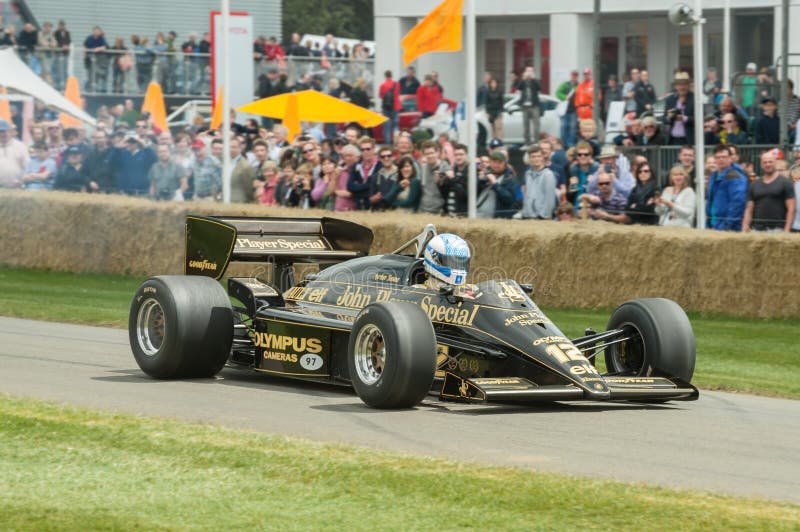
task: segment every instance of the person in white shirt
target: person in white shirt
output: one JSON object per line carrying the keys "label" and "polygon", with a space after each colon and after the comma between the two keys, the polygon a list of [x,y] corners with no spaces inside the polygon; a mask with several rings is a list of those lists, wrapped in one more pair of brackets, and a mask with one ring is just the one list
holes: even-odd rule
{"label": "person in white shirt", "polygon": [[681,165],[676,165],[670,170],[669,177],[670,186],[666,187],[660,195],[656,195],[655,201],[656,205],[655,212],[659,217],[659,225],[664,226],[694,227],[694,223],[696,211],[696,196],[694,191],[689,185],[689,177],[685,168]]}
{"label": "person in white shirt", "polygon": [[5,120],[0,119],[0,188],[19,188],[22,183],[23,176],[30,160],[30,156],[28,148],[19,140],[14,137],[11,131],[11,124]]}

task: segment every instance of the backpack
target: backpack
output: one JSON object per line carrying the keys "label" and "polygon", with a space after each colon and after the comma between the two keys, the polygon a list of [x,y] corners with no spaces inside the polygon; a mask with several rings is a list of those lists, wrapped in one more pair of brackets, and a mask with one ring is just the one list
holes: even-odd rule
{"label": "backpack", "polygon": [[383,111],[390,112],[394,110],[394,98],[395,90],[397,85],[398,84],[394,83],[391,89],[385,93],[382,99],[382,107]]}

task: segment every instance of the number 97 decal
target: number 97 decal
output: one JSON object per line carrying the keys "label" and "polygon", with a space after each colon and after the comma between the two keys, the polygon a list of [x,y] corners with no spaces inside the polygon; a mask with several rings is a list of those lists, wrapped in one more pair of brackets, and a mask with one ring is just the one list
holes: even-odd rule
{"label": "number 97 decal", "polygon": [[321,356],[315,354],[307,353],[300,356],[300,366],[304,369],[308,371],[314,371],[320,369],[323,365],[323,360]]}

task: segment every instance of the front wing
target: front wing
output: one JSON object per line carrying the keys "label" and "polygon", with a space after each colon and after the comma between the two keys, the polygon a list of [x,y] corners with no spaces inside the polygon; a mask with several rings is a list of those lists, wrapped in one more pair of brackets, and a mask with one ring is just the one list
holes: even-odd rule
{"label": "front wing", "polygon": [[[597,396],[591,397],[575,385],[546,385],[540,386],[524,378],[518,377],[490,378],[464,378],[446,371],[440,396],[441,400],[448,400],[483,403],[520,403],[565,401],[598,400]],[[697,388],[681,380],[661,377],[610,377],[601,377],[608,386],[609,392],[602,400],[627,400],[654,401],[679,400],[695,400],[700,396]]]}

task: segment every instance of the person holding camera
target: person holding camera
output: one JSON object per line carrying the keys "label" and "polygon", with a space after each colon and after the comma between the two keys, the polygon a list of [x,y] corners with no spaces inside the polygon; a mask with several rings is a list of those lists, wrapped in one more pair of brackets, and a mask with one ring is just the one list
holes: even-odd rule
{"label": "person holding camera", "polygon": [[694,94],[689,90],[690,80],[689,75],[685,72],[676,72],[674,80],[675,91],[667,97],[665,104],[666,111],[663,117],[663,121],[669,127],[668,141],[670,145],[682,146],[694,142]]}
{"label": "person holding camera", "polygon": [[625,196],[614,190],[614,173],[607,172],[604,167],[597,170],[597,193],[583,192],[577,198],[580,218],[585,219],[602,220],[615,223],[626,223],[627,217],[625,213],[626,203]]}
{"label": "person holding camera", "polygon": [[421,176],[422,194],[419,206],[419,211],[430,214],[443,214],[445,206],[445,198],[444,194],[447,180],[452,178],[454,174],[449,164],[441,158],[440,146],[433,141],[427,140],[422,143],[421,148],[423,157],[421,167]]}

